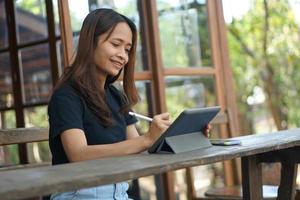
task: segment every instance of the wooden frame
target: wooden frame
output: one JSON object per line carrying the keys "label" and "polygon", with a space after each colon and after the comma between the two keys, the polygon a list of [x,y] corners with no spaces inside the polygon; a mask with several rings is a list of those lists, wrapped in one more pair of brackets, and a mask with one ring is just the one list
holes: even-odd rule
{"label": "wooden frame", "polygon": [[[23,101],[24,91],[22,86],[21,67],[19,63],[19,50],[28,47],[32,47],[36,45],[45,44],[49,44],[49,50],[52,80],[53,86],[58,79],[59,75],[59,69],[57,59],[57,54],[56,43],[60,38],[56,36],[55,31],[54,15],[53,10],[53,6],[52,1],[44,1],[47,15],[48,38],[22,44],[18,44],[17,39],[16,20],[15,5],[15,1],[5,0],[6,20],[8,31],[9,47],[6,49],[2,49],[1,53],[8,51],[10,55],[11,71],[13,90],[14,102],[14,106],[7,108],[1,108],[0,112],[3,111],[14,110],[16,117],[16,127],[25,127],[24,113],[24,109],[37,106],[47,105],[47,102],[31,103],[27,104]],[[18,144],[20,164],[24,164],[28,163],[28,159],[26,143],[22,144]]]}

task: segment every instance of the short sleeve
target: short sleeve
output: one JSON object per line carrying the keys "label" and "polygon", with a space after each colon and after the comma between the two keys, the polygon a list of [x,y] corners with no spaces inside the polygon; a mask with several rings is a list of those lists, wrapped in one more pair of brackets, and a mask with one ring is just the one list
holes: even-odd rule
{"label": "short sleeve", "polygon": [[129,115],[129,113],[127,113],[123,116],[125,117],[126,124],[129,125],[136,123],[138,121],[135,116]]}
{"label": "short sleeve", "polygon": [[84,106],[80,98],[74,94],[68,93],[66,94],[62,94],[54,96],[53,95],[51,99],[48,107],[48,111],[50,130],[50,137],[53,139],[59,135],[63,132],[69,129],[77,128],[83,130],[83,120]]}

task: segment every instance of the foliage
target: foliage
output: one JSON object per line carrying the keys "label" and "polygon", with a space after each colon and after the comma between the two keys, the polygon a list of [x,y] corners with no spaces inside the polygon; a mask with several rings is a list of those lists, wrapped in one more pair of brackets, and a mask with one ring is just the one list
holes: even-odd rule
{"label": "foliage", "polygon": [[283,129],[289,127],[300,126],[300,112],[296,110],[300,105],[300,101],[297,97],[300,91],[300,87],[296,83],[300,77],[299,67],[300,61],[299,31],[296,23],[294,14],[287,0],[278,1],[274,0],[265,1],[259,0],[255,0],[251,9],[242,18],[233,20],[228,26],[229,34],[228,39],[231,58],[231,63],[235,79],[239,101],[239,107],[245,116],[253,113],[247,113],[250,105],[247,104],[247,98],[252,95],[255,87],[260,86],[266,95],[267,105],[278,129]]}
{"label": "foliage", "polygon": [[46,12],[45,5],[44,1],[36,0],[17,0],[16,2],[16,6],[21,9],[29,12],[35,15],[39,15],[46,16]]}

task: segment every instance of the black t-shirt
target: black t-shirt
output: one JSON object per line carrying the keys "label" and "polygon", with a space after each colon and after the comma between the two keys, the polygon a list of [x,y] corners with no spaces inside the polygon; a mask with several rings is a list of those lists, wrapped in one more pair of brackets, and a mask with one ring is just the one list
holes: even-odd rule
{"label": "black t-shirt", "polygon": [[49,144],[52,155],[52,164],[61,164],[69,162],[65,152],[61,141],[60,134],[66,130],[75,128],[83,130],[87,141],[88,145],[110,144],[126,140],[126,126],[137,122],[136,118],[127,114],[120,113],[120,109],[123,105],[122,98],[122,93],[112,85],[109,85],[105,90],[106,102],[111,110],[114,121],[114,126],[110,127],[104,127],[98,119],[87,106],[84,99],[76,93],[72,86],[66,83],[56,90],[54,92],[49,103],[48,110],[50,130],[49,131]]}

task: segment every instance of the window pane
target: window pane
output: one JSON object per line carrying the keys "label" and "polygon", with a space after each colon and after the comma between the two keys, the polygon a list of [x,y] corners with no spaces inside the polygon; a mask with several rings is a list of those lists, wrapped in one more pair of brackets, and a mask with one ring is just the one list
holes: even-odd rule
{"label": "window pane", "polygon": [[171,76],[166,78],[166,95],[167,109],[171,116],[171,119],[175,119],[184,109],[198,107],[203,107],[212,106],[216,105],[215,86],[213,77],[204,76],[192,77],[185,77]]}
{"label": "window pane", "polygon": [[57,0],[56,0],[52,0],[53,6],[54,17],[55,25],[55,31],[57,36],[61,35],[60,34],[60,30],[59,19],[58,2]]}
{"label": "window pane", "polygon": [[[5,145],[7,146],[0,147],[0,165],[2,164],[6,165],[7,164],[15,164],[19,163],[18,150],[18,146],[16,145]],[[11,110],[7,111],[4,111],[0,112],[0,127],[1,129],[5,129],[16,128],[16,120],[15,111]]]}
{"label": "window pane", "polygon": [[58,40],[56,43],[56,44],[57,60],[59,72],[59,76],[61,76],[63,71],[63,51],[62,47],[63,49],[61,42],[61,40]]}
{"label": "window pane", "polygon": [[47,108],[47,106],[40,106],[36,107],[27,108],[24,110],[25,120],[25,127],[32,127],[47,128],[48,126]]}
{"label": "window pane", "polygon": [[[134,107],[133,109],[135,113],[136,112],[146,116],[149,116],[148,109],[149,111],[149,103],[148,105],[149,100],[147,98],[147,93],[149,93],[150,87],[150,81],[136,81],[135,83],[137,88],[139,97],[140,97],[140,100]],[[149,127],[149,123],[147,121],[138,119],[138,121],[136,124],[137,129],[140,134],[143,134],[147,132]],[[118,82],[113,84],[121,91],[123,91],[123,89],[122,82]]]}
{"label": "window pane", "polygon": [[8,45],[8,34],[7,30],[6,15],[5,6],[5,2],[6,1],[2,0],[0,2],[0,31],[1,29],[0,34],[0,49],[3,48],[7,47]]}
{"label": "window pane", "polygon": [[18,42],[21,43],[26,43],[36,41],[43,39],[46,39],[48,36],[47,20],[46,16],[45,1],[35,0],[27,1],[29,0],[16,0],[15,7],[16,5],[16,18],[18,38]]}
{"label": "window pane", "polygon": [[0,56],[0,108],[4,108],[13,106],[14,102],[13,95],[12,83],[11,74],[10,66],[11,68],[9,53],[1,53]]}
{"label": "window pane", "polygon": [[[25,127],[32,127],[47,128],[48,126],[47,106],[37,106],[39,107],[26,108],[24,113],[25,117]],[[29,162],[32,163],[40,162],[51,161],[51,158],[49,146],[47,141],[44,142],[32,143],[27,144],[27,150],[29,158]]]}
{"label": "window pane", "polygon": [[16,120],[15,111],[11,110],[7,111],[4,111],[0,112],[0,128],[3,129],[16,128]]}
{"label": "window pane", "polygon": [[[136,81],[136,86],[140,97],[140,101],[135,105],[134,110],[136,112],[146,116],[149,116],[149,111],[148,113],[149,108],[149,104],[148,103],[150,100],[147,99],[147,93],[149,93],[150,87],[150,81]],[[139,120],[137,124],[136,125],[138,130],[140,134],[143,134],[147,132],[149,127],[149,122],[148,122],[144,120]]]}
{"label": "window pane", "polygon": [[161,0],[157,0],[160,38],[161,44],[163,64],[165,68],[174,67],[190,67],[211,66],[211,49],[210,45],[207,21],[206,3],[202,1],[197,1]]}
{"label": "window pane", "polygon": [[49,93],[52,88],[52,82],[50,69],[49,52],[49,48],[47,44],[35,46],[33,47],[25,48],[20,51],[20,57],[23,75],[24,98],[25,104],[44,102],[48,102]]}
{"label": "window pane", "polygon": [[[78,35],[83,21],[85,17],[89,12],[89,10],[94,10],[98,8],[104,7],[107,8],[111,8],[122,14],[123,14],[132,20],[135,24],[137,28],[139,34],[140,20],[137,5],[137,0],[120,0],[104,1],[100,3],[99,2],[101,1],[89,1],[91,2],[89,5],[88,1],[85,1],[69,0],[70,14],[71,18],[71,22],[73,33],[76,37]],[[146,69],[146,66],[143,66],[142,57],[142,55],[141,36],[139,36],[138,39],[136,55],[136,71],[141,71]],[[74,48],[77,48],[77,44],[78,40],[78,39],[74,40]]]}

